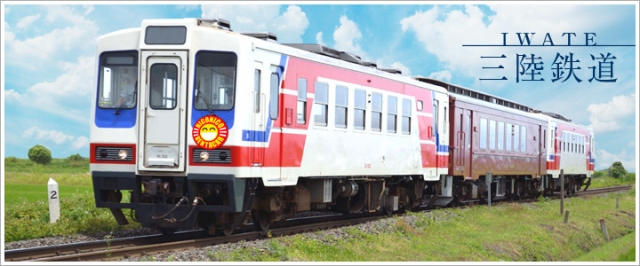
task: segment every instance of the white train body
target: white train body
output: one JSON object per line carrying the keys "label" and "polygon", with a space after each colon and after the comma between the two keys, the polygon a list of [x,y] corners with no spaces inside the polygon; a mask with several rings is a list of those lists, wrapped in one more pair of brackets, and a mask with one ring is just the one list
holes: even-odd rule
{"label": "white train body", "polygon": [[[135,209],[135,218],[145,226],[163,228],[177,228],[234,218],[219,215],[225,213],[243,213],[261,204],[251,202],[257,185],[263,188],[299,187],[303,182],[306,186],[299,211],[335,203],[335,193],[350,187],[384,189],[384,183],[403,178],[437,182],[447,173],[449,136],[445,119],[448,94],[441,88],[359,63],[339,59],[349,54],[329,50],[330,56],[309,52],[310,49],[328,49],[320,46],[295,47],[280,44],[257,35],[231,32],[220,20],[183,19],[179,20],[143,20],[141,28],[121,30],[98,38],[96,62],[97,76],[90,133],[91,167],[97,206],[111,209],[120,224],[127,223],[121,208]],[[129,202],[122,202],[122,192],[131,193]],[[199,217],[193,213],[211,213]],[[317,188],[309,184],[323,183]],[[380,209],[379,204],[368,208]]]}

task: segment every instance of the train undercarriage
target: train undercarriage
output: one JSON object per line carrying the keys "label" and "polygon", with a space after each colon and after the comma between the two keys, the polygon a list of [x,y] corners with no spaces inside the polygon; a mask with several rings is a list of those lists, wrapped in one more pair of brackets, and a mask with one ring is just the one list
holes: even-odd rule
{"label": "train undercarriage", "polygon": [[[122,190],[102,190],[95,195],[101,206],[110,208],[118,223],[122,225],[129,223],[121,209],[131,208],[131,218],[145,227],[156,228],[166,234],[172,233],[179,229],[203,228],[210,234],[220,234],[229,235],[242,226],[251,221],[257,230],[267,231],[280,222],[302,213],[338,213],[347,214],[381,212],[390,215],[397,211],[401,212],[418,208],[430,208],[461,204],[474,201],[482,203],[488,200],[490,186],[491,200],[511,200],[550,195],[560,190],[560,180],[549,176],[538,178],[531,178],[527,176],[494,176],[489,184],[483,176],[476,180],[466,180],[462,177],[444,176],[438,181],[424,181],[421,176],[358,176],[326,178],[300,178],[297,186],[275,187],[267,187],[257,178],[215,181],[193,178],[189,181],[184,177],[138,177],[130,191],[129,203],[122,203]],[[565,192],[569,195],[573,194],[584,186],[589,187],[585,176],[568,176],[565,180]]]}

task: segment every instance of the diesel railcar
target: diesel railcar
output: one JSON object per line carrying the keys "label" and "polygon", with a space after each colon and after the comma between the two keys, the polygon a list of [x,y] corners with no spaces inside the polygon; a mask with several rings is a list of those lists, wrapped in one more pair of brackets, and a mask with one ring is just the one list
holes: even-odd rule
{"label": "diesel railcar", "polygon": [[[546,189],[554,191],[557,174],[548,160],[569,163],[579,156],[554,153],[551,160],[547,149],[561,146],[546,146],[545,138],[572,130],[561,121],[529,110],[513,102],[454,86],[435,80],[402,76],[399,70],[382,68],[355,55],[316,44],[286,44],[277,42],[277,36],[268,32],[234,32],[225,19],[144,19],[139,28],[125,29],[101,36],[97,41],[96,64],[96,87],[91,110],[90,147],[90,166],[97,208],[109,208],[117,222],[123,226],[131,219],[147,227],[170,233],[177,229],[201,227],[212,233],[232,234],[235,229],[251,220],[258,229],[267,230],[277,222],[302,212],[358,213],[383,211],[388,214],[421,206],[444,206],[453,202],[533,195]],[[576,180],[584,180],[590,173],[576,174]],[[557,126],[563,130],[549,135],[549,130]],[[586,128],[580,126],[580,134],[587,136]],[[488,195],[486,183],[492,186],[492,195]],[[486,172],[492,172],[493,179],[487,179]]]}

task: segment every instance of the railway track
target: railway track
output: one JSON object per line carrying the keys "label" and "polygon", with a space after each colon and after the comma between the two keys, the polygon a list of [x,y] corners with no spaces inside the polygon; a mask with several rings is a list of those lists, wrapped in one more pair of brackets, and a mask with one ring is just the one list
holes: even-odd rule
{"label": "railway track", "polygon": [[[380,215],[365,214],[350,216],[336,215],[330,216],[293,219],[283,223],[281,228],[274,228],[270,230],[270,235],[264,232],[251,231],[252,223],[241,229],[239,233],[229,236],[208,236],[201,230],[178,232],[172,235],[156,235],[128,238],[77,243],[43,247],[9,250],[5,251],[5,261],[108,261],[131,256],[146,256],[168,251],[176,251],[189,248],[195,248],[242,241],[248,241],[267,238],[273,236],[292,235],[312,231],[323,230],[368,222],[387,217]],[[587,196],[628,190],[633,186],[629,185],[580,191],[568,197]],[[560,198],[557,192],[552,198]]]}

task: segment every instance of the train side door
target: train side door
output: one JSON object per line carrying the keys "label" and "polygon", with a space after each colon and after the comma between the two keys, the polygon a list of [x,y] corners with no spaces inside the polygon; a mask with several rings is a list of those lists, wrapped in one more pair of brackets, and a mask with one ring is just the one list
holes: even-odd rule
{"label": "train side door", "polygon": [[448,153],[449,142],[448,113],[448,95],[440,93],[434,93],[434,109],[433,118],[434,124],[433,129],[434,133],[433,140],[436,145],[436,177],[447,174],[448,160],[444,158]]}
{"label": "train side door", "polygon": [[140,93],[141,105],[138,147],[138,171],[165,171],[180,172],[185,170],[185,152],[186,116],[185,112],[187,79],[187,51],[143,51],[141,59]]}
{"label": "train side door", "polygon": [[267,96],[268,108],[267,121],[271,126],[270,138],[272,138],[269,143],[270,156],[268,156],[269,164],[275,166],[269,169],[269,173],[267,177],[267,181],[281,181],[282,152],[284,152],[282,145],[283,140],[282,127],[282,121],[285,119],[279,119],[285,115],[281,113],[280,90],[282,79],[282,71],[280,66],[271,65],[269,71],[269,85],[268,89],[269,91]]}
{"label": "train side door", "polygon": [[451,119],[454,124],[454,132],[451,133],[456,135],[454,137],[454,151],[450,153],[453,157],[453,175],[458,175],[466,177],[470,177],[471,175],[471,124],[471,111],[463,108],[456,107],[454,114],[455,117]]}
{"label": "train side door", "polygon": [[[269,80],[264,78],[263,71],[264,73],[262,62],[254,61],[254,85],[252,93],[252,99],[253,103],[252,108],[252,128],[253,132],[265,132],[265,123],[267,122],[264,111],[265,107],[265,103],[264,94],[261,90],[265,87],[264,84]],[[258,167],[262,167],[264,162],[265,145],[265,141],[268,136],[264,135],[262,139],[251,142],[250,162],[251,166]],[[259,172],[254,174],[260,174]]]}
{"label": "train side door", "polygon": [[539,166],[538,173],[542,175],[543,174],[545,174],[546,170],[546,160],[547,156],[546,143],[546,136],[547,138],[546,130],[545,126],[538,126],[539,129],[538,134],[537,144],[539,147],[539,152],[538,156],[539,160]]}

